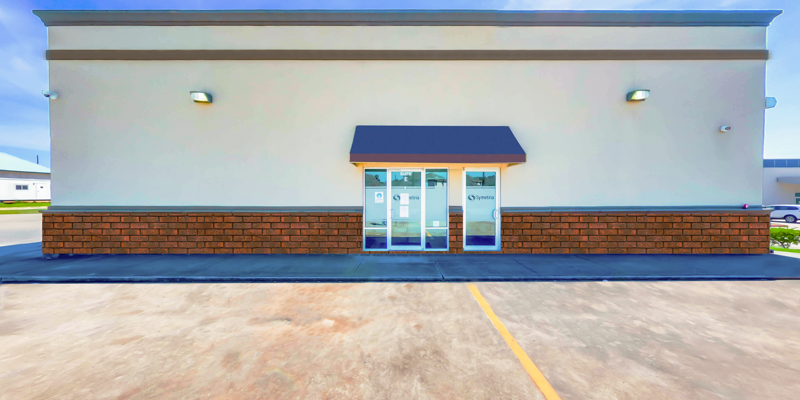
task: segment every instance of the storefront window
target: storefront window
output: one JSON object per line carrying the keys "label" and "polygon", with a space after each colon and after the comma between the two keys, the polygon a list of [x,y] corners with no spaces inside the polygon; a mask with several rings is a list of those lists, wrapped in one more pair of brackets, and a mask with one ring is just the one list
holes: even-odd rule
{"label": "storefront window", "polygon": [[425,249],[447,249],[448,245],[448,221],[449,217],[448,202],[448,169],[426,169],[425,174],[425,215],[426,222]]}
{"label": "storefront window", "polygon": [[499,250],[498,204],[497,177],[500,171],[484,170],[476,170],[472,171],[466,170],[465,174],[464,213],[464,242],[465,250]]}
{"label": "storefront window", "polygon": [[365,169],[364,181],[365,189],[364,220],[364,249],[387,249],[387,203],[386,199],[387,195],[387,171],[384,169]]}

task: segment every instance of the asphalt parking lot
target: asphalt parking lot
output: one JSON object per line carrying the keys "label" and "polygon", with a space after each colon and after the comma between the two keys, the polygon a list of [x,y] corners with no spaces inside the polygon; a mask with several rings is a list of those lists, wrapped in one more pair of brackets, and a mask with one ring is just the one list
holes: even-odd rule
{"label": "asphalt parking lot", "polygon": [[[544,399],[544,395],[465,283],[279,284],[1,285],[0,294],[0,398],[160,398],[491,399]],[[800,281],[752,281],[748,282],[670,282],[476,283],[476,289],[561,399],[789,399],[800,390]]]}

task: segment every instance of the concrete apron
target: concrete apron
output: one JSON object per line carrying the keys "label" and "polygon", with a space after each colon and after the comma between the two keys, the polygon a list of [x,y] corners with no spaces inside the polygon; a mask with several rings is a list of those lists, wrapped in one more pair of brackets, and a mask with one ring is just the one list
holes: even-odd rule
{"label": "concrete apron", "polygon": [[50,260],[43,259],[40,243],[0,247],[0,283],[148,283],[171,282],[324,282],[417,281],[421,282],[466,281],[556,281],[695,280],[763,280],[800,278],[800,259],[771,255],[458,255],[126,255],[64,256]]}

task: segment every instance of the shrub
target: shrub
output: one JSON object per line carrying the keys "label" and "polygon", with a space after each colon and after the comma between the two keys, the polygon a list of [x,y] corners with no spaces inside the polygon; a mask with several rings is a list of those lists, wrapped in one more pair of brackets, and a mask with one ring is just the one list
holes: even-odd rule
{"label": "shrub", "polygon": [[793,244],[800,244],[800,230],[796,230],[787,228],[771,228],[770,231],[770,241],[774,244],[778,245],[784,248],[789,248]]}

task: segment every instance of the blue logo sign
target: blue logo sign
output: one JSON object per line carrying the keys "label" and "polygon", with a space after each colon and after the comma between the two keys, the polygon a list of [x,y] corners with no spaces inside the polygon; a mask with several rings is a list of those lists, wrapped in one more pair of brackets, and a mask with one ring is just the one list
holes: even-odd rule
{"label": "blue logo sign", "polygon": [[470,201],[479,200],[494,200],[495,198],[495,196],[480,196],[472,194],[471,194],[466,198]]}
{"label": "blue logo sign", "polygon": [[382,192],[378,192],[374,195],[377,196],[375,197],[379,199],[383,197],[383,193]]}

